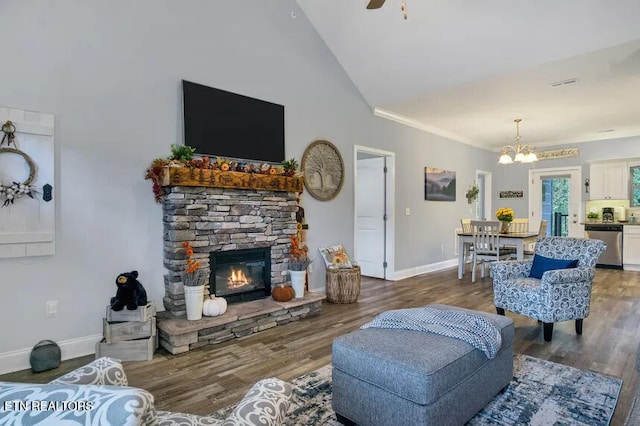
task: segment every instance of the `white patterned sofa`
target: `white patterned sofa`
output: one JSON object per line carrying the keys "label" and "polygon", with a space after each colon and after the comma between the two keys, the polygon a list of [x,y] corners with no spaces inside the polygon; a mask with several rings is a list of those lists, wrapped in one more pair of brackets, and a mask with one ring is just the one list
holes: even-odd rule
{"label": "white patterned sofa", "polygon": [[287,383],[275,378],[264,379],[256,383],[226,419],[162,411],[155,411],[153,395],[142,389],[129,387],[126,375],[120,361],[110,358],[102,357],[47,384],[36,384],[0,382],[0,424],[10,424],[31,425],[39,424],[118,425],[225,425],[278,425],[283,423],[291,399],[291,387]]}

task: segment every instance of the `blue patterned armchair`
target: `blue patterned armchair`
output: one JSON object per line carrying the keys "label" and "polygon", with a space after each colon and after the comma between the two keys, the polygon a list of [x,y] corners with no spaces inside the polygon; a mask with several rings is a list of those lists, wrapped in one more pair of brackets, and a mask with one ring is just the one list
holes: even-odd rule
{"label": "blue patterned armchair", "polygon": [[505,309],[543,322],[544,341],[552,341],[553,323],[561,321],[575,320],[576,334],[582,334],[582,320],[589,315],[592,282],[595,275],[595,265],[600,255],[607,247],[603,241],[591,239],[560,237],[542,237],[537,239],[535,247],[535,254],[549,258],[567,260],[577,260],[577,267],[569,269],[561,269],[549,270],[543,273],[541,279],[529,277],[533,261],[518,261],[496,262],[490,266],[493,278],[494,294],[494,301],[498,314],[504,315]]}

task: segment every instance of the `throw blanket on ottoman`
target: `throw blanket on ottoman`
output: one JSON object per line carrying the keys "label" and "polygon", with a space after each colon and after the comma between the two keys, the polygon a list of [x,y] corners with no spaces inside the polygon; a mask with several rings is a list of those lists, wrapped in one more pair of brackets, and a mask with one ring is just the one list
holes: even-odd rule
{"label": "throw blanket on ottoman", "polygon": [[433,307],[424,307],[422,308],[404,309],[387,311],[380,314],[370,322],[362,326],[361,329],[372,328],[398,329],[428,332],[461,340],[482,351],[489,359],[493,359],[501,348],[501,337],[500,330],[490,321],[481,315],[472,312],[453,310],[444,310]]}

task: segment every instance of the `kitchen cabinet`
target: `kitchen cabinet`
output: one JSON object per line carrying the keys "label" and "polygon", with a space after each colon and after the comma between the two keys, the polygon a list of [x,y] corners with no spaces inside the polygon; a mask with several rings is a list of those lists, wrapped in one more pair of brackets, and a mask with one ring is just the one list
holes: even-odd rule
{"label": "kitchen cabinet", "polygon": [[628,199],[628,168],[626,162],[610,162],[608,163],[595,163],[590,165],[590,200],[608,200],[610,199],[623,200]]}
{"label": "kitchen cabinet", "polygon": [[640,225],[625,225],[623,235],[623,261],[625,270],[629,270],[640,271]]}

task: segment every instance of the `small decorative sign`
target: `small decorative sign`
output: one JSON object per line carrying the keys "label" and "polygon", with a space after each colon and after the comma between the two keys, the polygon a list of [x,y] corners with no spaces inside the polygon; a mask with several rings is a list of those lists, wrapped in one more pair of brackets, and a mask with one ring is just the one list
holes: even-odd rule
{"label": "small decorative sign", "polygon": [[536,151],[536,153],[538,160],[558,159],[563,158],[569,158],[578,157],[579,152],[578,148],[571,148],[567,149],[562,149],[542,151]]}
{"label": "small decorative sign", "polygon": [[499,198],[523,198],[523,192],[524,191],[521,190],[517,191],[500,191],[499,194]]}

